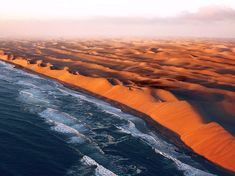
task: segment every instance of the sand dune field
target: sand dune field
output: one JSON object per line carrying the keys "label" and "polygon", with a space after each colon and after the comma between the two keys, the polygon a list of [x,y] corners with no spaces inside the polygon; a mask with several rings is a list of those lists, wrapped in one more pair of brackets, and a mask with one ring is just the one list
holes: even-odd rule
{"label": "sand dune field", "polygon": [[145,114],[160,124],[176,133],[184,143],[197,153],[203,156],[209,160],[225,168],[235,172],[235,65],[235,40],[189,39],[173,39],[169,40],[155,39],[132,39],[128,40],[120,39],[82,39],[78,40],[22,41],[6,41],[2,40],[0,43],[0,59],[23,67],[29,70],[40,73],[63,82],[76,86],[107,99],[120,103]]}

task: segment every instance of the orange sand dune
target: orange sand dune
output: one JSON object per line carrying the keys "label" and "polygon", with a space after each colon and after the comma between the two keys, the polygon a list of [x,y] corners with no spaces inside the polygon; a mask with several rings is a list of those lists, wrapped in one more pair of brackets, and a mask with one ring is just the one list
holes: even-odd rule
{"label": "orange sand dune", "polygon": [[63,41],[54,43],[41,41],[33,46],[31,41],[7,43],[1,42],[0,47],[4,52],[0,52],[0,59],[18,65],[30,70],[78,87],[105,98],[120,103],[147,115],[162,125],[178,134],[183,142],[194,150],[194,151],[215,163],[225,168],[235,172],[235,140],[234,136],[235,114],[235,55],[234,51],[227,49],[234,47],[235,43],[230,41],[208,41],[204,40],[192,41],[159,41],[153,40],[139,41],[106,40],[102,41],[80,41],[75,42]]}

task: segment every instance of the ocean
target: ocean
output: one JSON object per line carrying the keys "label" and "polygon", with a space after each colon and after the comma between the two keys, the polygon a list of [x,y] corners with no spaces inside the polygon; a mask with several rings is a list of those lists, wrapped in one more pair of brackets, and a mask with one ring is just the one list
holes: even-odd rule
{"label": "ocean", "polygon": [[16,68],[12,65],[0,61],[0,169],[0,176],[88,176],[92,175],[103,176],[110,176],[114,175],[129,176],[137,175],[150,176],[176,176],[180,175],[193,176],[229,175],[229,173],[188,150],[175,144],[151,128],[143,119],[126,113],[118,109],[103,101],[78,91],[68,88],[53,80],[26,72]]}

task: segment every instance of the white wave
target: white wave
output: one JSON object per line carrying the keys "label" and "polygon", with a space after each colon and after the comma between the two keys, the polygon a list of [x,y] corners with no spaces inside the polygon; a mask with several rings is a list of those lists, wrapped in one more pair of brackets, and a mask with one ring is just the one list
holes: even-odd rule
{"label": "white wave", "polygon": [[95,173],[96,176],[117,176],[116,174],[102,166],[102,165],[99,164],[94,160],[88,156],[85,155],[81,160],[83,164],[90,166],[96,166]]}
{"label": "white wave", "polygon": [[[2,67],[3,65],[4,69],[9,70],[14,70],[14,74],[16,74],[18,76],[23,76],[23,80],[24,79],[28,77],[36,79],[45,80],[44,78],[36,74],[30,73],[26,71],[19,69],[12,64],[4,62],[5,61],[0,61],[0,66]],[[11,77],[14,79],[15,79],[15,77]],[[10,74],[13,75],[13,73]],[[19,83],[20,85],[20,82]]]}
{"label": "white wave", "polygon": [[87,141],[83,138],[85,137],[79,136],[74,136],[70,138],[69,137],[68,143],[75,144],[82,144],[86,142]]}
{"label": "white wave", "polygon": [[51,108],[47,108],[47,109],[39,113],[40,116],[47,119],[57,122],[62,123],[68,125],[74,125],[79,122],[78,121],[75,117],[74,117],[64,112],[61,112],[57,110]]}
{"label": "white wave", "polygon": [[52,120],[48,120],[49,123],[53,124],[52,128],[51,126],[51,129],[61,133],[70,134],[78,135],[79,136],[81,135],[77,130],[62,123],[53,121]]}
{"label": "white wave", "polygon": [[[73,144],[81,144],[86,143],[88,148],[94,152],[92,153],[95,153],[101,156],[105,154],[104,153],[97,143],[96,143],[93,141],[88,137],[87,137],[78,131],[78,130],[74,128],[77,127],[77,124],[70,126],[60,122],[53,120],[57,120],[57,118],[45,118],[49,116],[44,116],[44,114],[43,114],[39,116],[44,117],[48,123],[53,125],[52,127],[51,125],[51,130],[67,135],[69,135],[67,139],[69,140],[66,142]],[[60,118],[59,121],[61,120]],[[64,121],[63,119],[62,122]],[[40,114],[42,113],[38,113]]]}
{"label": "white wave", "polygon": [[17,84],[30,87],[31,88],[36,88],[37,86],[32,83],[31,83],[28,81],[20,80],[15,83]]}
{"label": "white wave", "polygon": [[90,140],[81,133],[80,132],[80,131],[78,130],[83,129],[82,125],[78,124],[79,122],[76,118],[68,114],[51,108],[47,108],[47,109],[39,113],[39,116],[45,118],[48,123],[53,124],[53,125],[51,128],[51,129],[60,133],[68,134],[73,135],[73,136],[69,138],[68,143],[71,143],[76,144],[74,143],[80,144],[86,142],[84,141],[90,142]]}
{"label": "white wave", "polygon": [[88,102],[90,102],[95,105],[97,105],[102,108],[102,110],[110,114],[117,116],[119,116],[119,113],[123,112],[121,110],[121,109],[116,108],[111,106],[111,105],[103,101],[89,96],[84,94],[82,94],[78,92],[68,89],[64,87],[62,88],[58,88],[58,90],[66,95],[70,95],[77,98],[84,100]]}
{"label": "white wave", "polygon": [[82,99],[87,100],[86,96],[76,92],[72,90],[68,89],[64,87],[60,88],[58,86],[58,90],[65,95],[69,95]]}
{"label": "white wave", "polygon": [[35,79],[45,79],[39,76],[40,75],[30,73],[16,68],[13,69],[17,70],[15,71],[25,76],[27,76],[31,77]]}
{"label": "white wave", "polygon": [[6,68],[11,68],[9,69],[16,67],[12,64],[10,64],[3,61],[0,61],[1,66],[4,66]]}
{"label": "white wave", "polygon": [[154,148],[158,148],[159,149],[164,150],[164,152],[167,152],[171,154],[172,156],[176,157],[180,154],[174,150],[176,150],[175,146],[172,145],[159,138],[159,137],[154,134],[150,132],[150,134],[146,133],[144,133],[138,130],[133,122],[128,120],[128,124],[124,126],[118,127],[120,126],[117,126],[121,131],[125,133],[130,134],[135,137],[137,137],[143,140],[151,146],[154,146]]}
{"label": "white wave", "polygon": [[83,124],[76,124],[72,126],[72,127],[82,133],[85,133],[91,130],[86,126]]}
{"label": "white wave", "polygon": [[176,165],[179,170],[183,171],[184,175],[189,176],[217,176],[214,174],[212,174],[202,170],[196,168],[188,164],[186,164],[182,162],[176,158],[173,157],[168,154],[157,149],[155,149],[155,152],[160,154],[165,157],[173,161]]}
{"label": "white wave", "polygon": [[45,97],[41,92],[36,90],[37,89],[23,89],[25,90],[21,90],[19,93],[20,96],[19,97],[20,99],[28,104],[29,103],[35,103],[35,104],[39,103],[43,103],[50,104],[50,101],[46,98]]}
{"label": "white wave", "polygon": [[82,94],[78,92],[68,89],[64,87],[62,88],[63,87],[59,88],[58,89],[58,90],[66,95],[70,95],[79,99],[81,99],[88,102],[91,102],[92,104],[97,106],[100,107],[100,110],[108,114],[112,115],[117,118],[120,119],[127,120],[127,119],[135,122],[136,123],[141,123],[142,126],[144,126],[146,125],[145,121],[137,117],[130,114],[128,114],[122,111],[122,110],[115,107],[106,102],[103,101],[95,98],[88,95]]}
{"label": "white wave", "polygon": [[215,176],[215,175],[202,170],[196,168],[187,164],[182,162],[175,157],[175,153],[174,148],[172,151],[172,147],[165,142],[160,139],[156,136],[153,136],[154,134],[149,135],[141,132],[136,128],[134,123],[130,121],[129,120],[128,125],[121,127],[116,126],[123,132],[131,135],[135,137],[139,138],[144,141],[150,146],[154,149],[155,152],[173,161],[179,170],[183,171],[185,176]]}
{"label": "white wave", "polygon": [[100,110],[106,113],[114,116],[120,119],[126,120],[127,119],[132,121],[136,123],[137,122],[142,124],[142,126],[145,126],[146,122],[143,120],[142,119],[130,114],[128,114],[124,112],[120,109],[113,106],[106,102],[90,96],[88,95],[82,94],[73,90],[68,89],[64,87],[62,87],[58,88],[58,90],[66,95],[70,95],[79,99],[86,100],[84,101],[90,102],[94,105],[100,107]]}
{"label": "white wave", "polygon": [[65,134],[66,134],[71,136],[68,138],[68,143],[77,144],[81,144],[87,142],[91,143],[89,142],[91,141],[77,130],[69,126],[59,122],[56,122],[52,120],[48,119],[47,122],[53,125],[53,126],[50,128],[54,131]]}
{"label": "white wave", "polygon": [[51,128],[53,130],[57,132],[67,134],[71,136],[68,139],[68,143],[79,144],[86,142],[91,145],[90,147],[92,147],[92,145],[95,149],[101,153],[104,153],[98,146],[97,144],[93,142],[87,137],[83,134],[81,133],[86,132],[90,130],[82,124],[80,124],[81,122],[79,121],[74,117],[68,114],[51,108],[47,108],[47,109],[37,114],[43,118],[49,123],[53,125]]}
{"label": "white wave", "polygon": [[102,111],[106,113],[117,117],[120,118],[120,114],[114,112],[106,109],[102,109]]}
{"label": "white wave", "polygon": [[19,94],[22,95],[27,95],[27,97],[33,97],[33,94],[30,92],[26,90],[22,90],[22,92],[21,90]]}

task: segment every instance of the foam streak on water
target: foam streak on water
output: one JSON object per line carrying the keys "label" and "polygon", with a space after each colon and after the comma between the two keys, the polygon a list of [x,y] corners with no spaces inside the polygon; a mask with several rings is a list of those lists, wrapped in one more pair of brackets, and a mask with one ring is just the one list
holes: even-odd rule
{"label": "foam streak on water", "polygon": [[[119,109],[113,107],[107,103],[97,99],[67,88],[57,82],[47,79],[16,69],[11,65],[0,62],[0,68],[2,73],[0,79],[9,81],[17,86],[18,96],[16,100],[22,102],[22,109],[36,115],[35,117],[42,118],[49,125],[49,129],[57,133],[70,145],[80,151],[84,156],[79,161],[76,167],[82,167],[82,165],[92,166],[88,170],[93,170],[95,175],[110,176],[118,174],[123,175],[137,175],[145,172],[148,174],[156,175],[154,173],[150,173],[154,166],[148,167],[147,160],[152,157],[152,161],[154,165],[161,164],[162,171],[163,175],[167,175],[169,168],[169,176],[171,171],[177,175],[183,174],[190,176],[207,176],[214,175],[207,171],[204,167],[183,152],[178,152],[176,146],[164,140],[154,132],[150,130],[142,119],[123,112]],[[145,149],[148,150],[141,155],[146,158],[139,162],[138,155],[138,153],[127,155],[133,150],[126,144],[133,144],[139,150]],[[71,166],[70,170],[68,170],[68,175],[79,175],[75,170],[71,170],[75,167]],[[159,163],[157,161],[159,155],[166,161],[162,162],[160,158]],[[125,153],[118,153],[121,149]],[[164,162],[169,162],[168,166]],[[86,170],[85,166],[81,170]],[[171,167],[171,162],[174,165]]]}
{"label": "foam streak on water", "polygon": [[112,172],[113,171],[108,170],[102,166],[97,163],[96,161],[91,158],[87,156],[83,156],[82,160],[81,161],[85,164],[91,166],[96,166],[95,173],[97,176],[115,176],[117,175]]}

